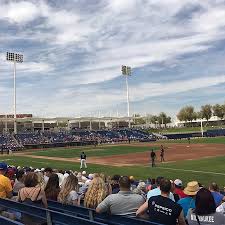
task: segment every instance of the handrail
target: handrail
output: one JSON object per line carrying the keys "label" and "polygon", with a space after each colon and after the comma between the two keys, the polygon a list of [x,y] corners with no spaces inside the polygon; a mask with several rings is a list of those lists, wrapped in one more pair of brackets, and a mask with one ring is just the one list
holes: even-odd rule
{"label": "handrail", "polygon": [[1,216],[0,217],[0,224],[9,225],[23,225],[23,224],[17,221],[12,220],[8,218]]}

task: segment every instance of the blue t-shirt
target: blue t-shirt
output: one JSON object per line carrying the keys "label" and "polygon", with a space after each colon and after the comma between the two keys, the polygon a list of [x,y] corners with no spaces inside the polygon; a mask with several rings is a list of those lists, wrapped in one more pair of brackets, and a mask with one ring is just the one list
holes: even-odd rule
{"label": "blue t-shirt", "polygon": [[217,207],[220,205],[224,197],[223,195],[218,192],[211,192],[213,196],[216,206]]}
{"label": "blue t-shirt", "polygon": [[[150,190],[147,194],[147,199],[151,198],[149,197],[157,196],[161,195],[161,191],[159,187],[157,188],[156,188],[152,190]],[[171,200],[175,202],[174,196],[170,191],[169,197]]]}
{"label": "blue t-shirt", "polygon": [[194,209],[195,207],[195,199],[194,199],[191,197],[187,197],[180,199],[177,203],[183,208],[184,216],[185,218],[187,215],[188,211],[190,208]]}

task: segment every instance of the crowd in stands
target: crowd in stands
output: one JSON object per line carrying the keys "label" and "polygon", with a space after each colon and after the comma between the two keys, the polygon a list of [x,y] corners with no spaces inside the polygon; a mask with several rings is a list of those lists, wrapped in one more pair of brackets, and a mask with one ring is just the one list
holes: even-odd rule
{"label": "crowd in stands", "polygon": [[5,151],[13,150],[22,148],[24,146],[21,144],[19,144],[11,134],[3,134],[5,135],[0,135],[0,150]]}
{"label": "crowd in stands", "polygon": [[[220,191],[217,183],[212,183],[205,187],[196,181],[189,181],[184,189],[181,179],[171,180],[161,177],[144,180],[137,180],[132,176],[124,176],[116,175],[109,177],[102,173],[93,173],[87,174],[85,170],[81,172],[75,171],[63,171],[50,168],[35,169],[31,167],[23,167],[7,166],[3,161],[0,165],[0,198],[9,198],[19,202],[46,207],[48,207],[48,200],[57,201],[63,204],[81,206],[94,209],[98,213],[108,213],[111,215],[117,215],[129,217],[136,217],[160,224],[171,225],[206,225],[210,224],[219,225],[225,225],[225,202],[225,197]],[[0,214],[21,221],[25,224],[40,224],[40,220],[36,220],[25,214],[2,209]]]}
{"label": "crowd in stands", "polygon": [[135,129],[125,129],[121,130],[103,130],[93,131],[87,130],[65,131],[61,131],[57,132],[47,131],[26,132],[20,133],[14,135],[10,134],[0,135],[0,147],[4,145],[5,148],[9,148],[14,151],[16,148],[20,148],[24,146],[30,145],[34,145],[63,143],[82,142],[82,143],[89,142],[93,142],[97,144],[106,143],[112,143],[130,141],[140,141],[151,140],[153,137],[149,134],[145,132]]}

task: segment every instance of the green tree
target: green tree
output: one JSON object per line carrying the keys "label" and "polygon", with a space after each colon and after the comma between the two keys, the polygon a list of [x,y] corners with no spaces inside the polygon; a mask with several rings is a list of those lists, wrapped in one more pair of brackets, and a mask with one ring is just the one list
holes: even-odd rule
{"label": "green tree", "polygon": [[133,115],[134,119],[134,124],[137,125],[141,125],[146,123],[144,119],[140,117],[142,116],[139,114],[135,114]]}
{"label": "green tree", "polygon": [[[212,107],[214,116],[216,116],[222,120],[224,118],[225,114],[225,105],[215,104],[217,105],[213,105]],[[220,121],[219,123],[218,121],[218,125],[220,122],[222,123],[222,121]]]}
{"label": "green tree", "polygon": [[171,117],[167,116],[166,113],[162,112],[159,114],[159,115],[157,120],[161,127],[161,124],[164,124],[165,126],[166,127],[168,123],[171,123]]}
{"label": "green tree", "polygon": [[177,117],[180,121],[191,122],[195,119],[196,119],[196,112],[194,111],[194,107],[192,106],[186,106],[182,108],[177,115]]}
{"label": "green tree", "polygon": [[145,117],[146,123],[152,123],[151,120],[152,115],[151,114],[147,114]]}
{"label": "green tree", "polygon": [[154,115],[153,114],[150,118],[150,122],[153,124],[155,124],[155,128],[157,128],[158,118],[158,116]]}
{"label": "green tree", "polygon": [[203,119],[203,116],[201,111],[197,112],[196,113],[196,119]]}
{"label": "green tree", "polygon": [[201,106],[201,110],[200,111],[202,115],[202,118],[204,118],[208,121],[212,116],[212,106],[209,104]]}
{"label": "green tree", "polygon": [[214,115],[221,119],[223,119],[225,114],[224,107],[225,106],[217,104],[212,107]]}

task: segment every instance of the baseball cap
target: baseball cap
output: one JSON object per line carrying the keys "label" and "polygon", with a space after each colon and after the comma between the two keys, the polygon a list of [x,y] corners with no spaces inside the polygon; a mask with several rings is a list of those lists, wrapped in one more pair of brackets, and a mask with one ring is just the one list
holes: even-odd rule
{"label": "baseball cap", "polygon": [[183,186],[182,185],[182,181],[180,179],[176,179],[175,181],[174,179],[174,184],[179,187]]}
{"label": "baseball cap", "polygon": [[0,170],[2,170],[6,171],[7,169],[7,164],[4,162],[0,162]]}

